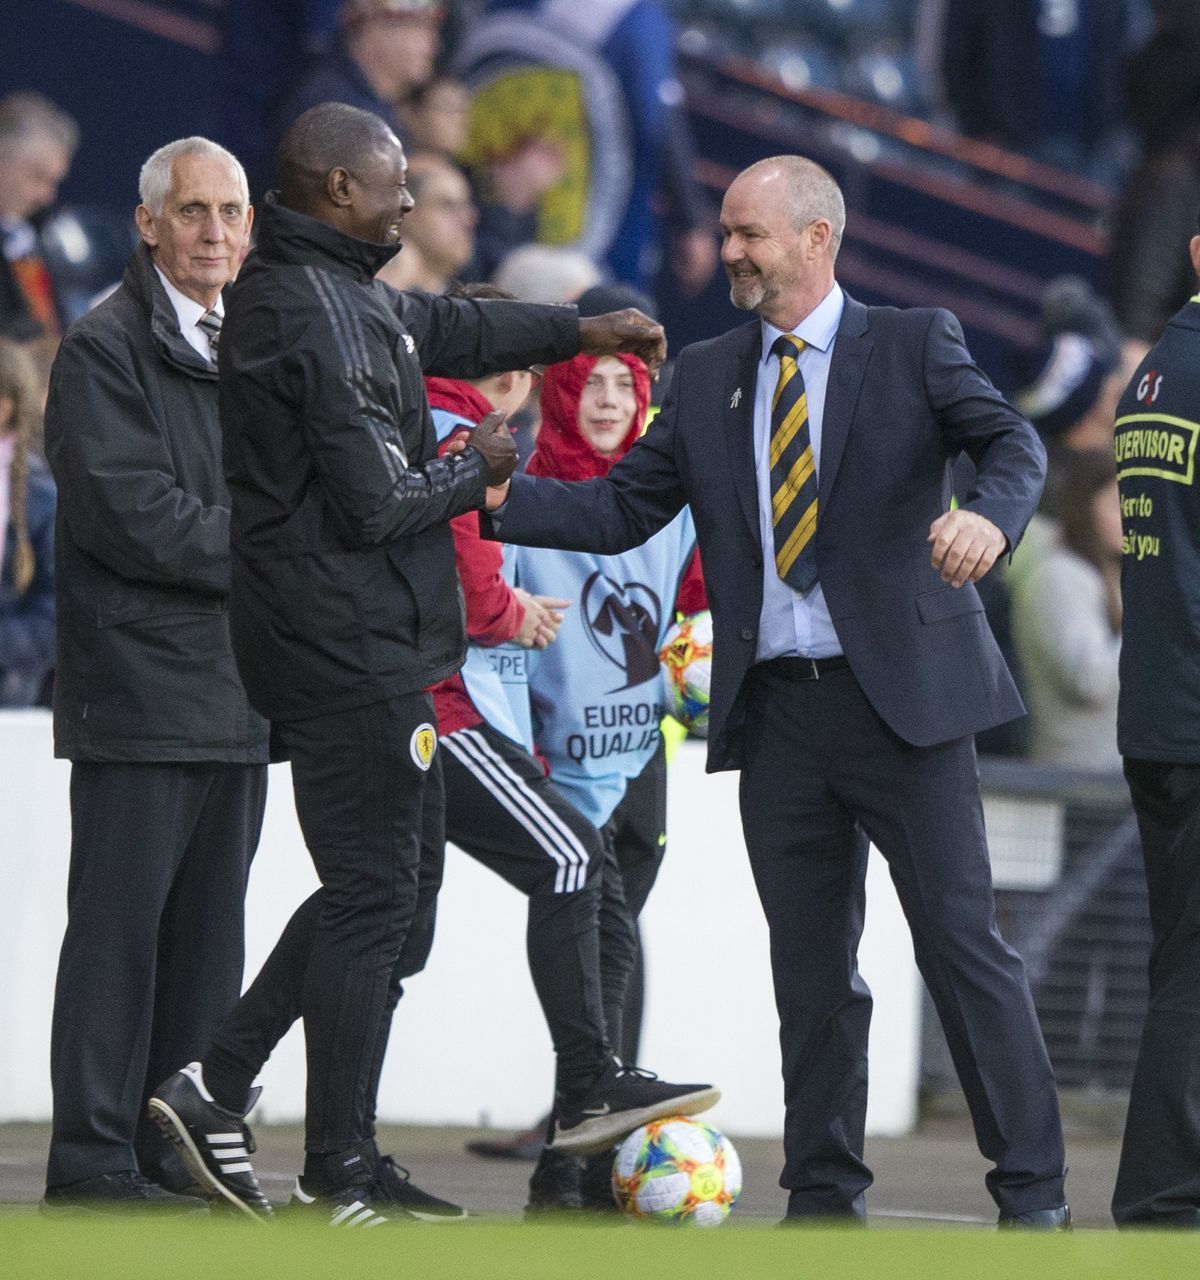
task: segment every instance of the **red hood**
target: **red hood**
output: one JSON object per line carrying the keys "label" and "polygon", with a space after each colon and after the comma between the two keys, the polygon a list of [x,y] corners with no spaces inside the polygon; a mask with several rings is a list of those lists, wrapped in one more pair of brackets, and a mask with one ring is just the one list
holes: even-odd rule
{"label": "red hood", "polygon": [[470,383],[460,380],[429,376],[424,379],[428,399],[430,407],[453,413],[477,424],[494,406]]}
{"label": "red hood", "polygon": [[583,480],[606,475],[613,464],[630,449],[643,428],[650,399],[650,380],[645,364],[637,356],[621,353],[616,357],[630,368],[634,377],[636,409],[630,431],[615,455],[607,457],[597,452],[583,437],[578,426],[578,413],[582,391],[599,357],[582,355],[547,368],[541,388],[542,423],[535,450],[526,468],[529,473],[565,480]]}

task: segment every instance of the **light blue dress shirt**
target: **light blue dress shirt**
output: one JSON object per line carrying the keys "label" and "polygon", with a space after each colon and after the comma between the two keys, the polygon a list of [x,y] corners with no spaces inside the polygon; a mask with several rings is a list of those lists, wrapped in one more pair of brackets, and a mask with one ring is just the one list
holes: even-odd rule
{"label": "light blue dress shirt", "polygon": [[[780,656],[829,657],[843,653],[819,583],[805,597],[794,591],[779,576],[775,567],[769,456],[771,405],[779,374],[779,360],[770,349],[784,332],[764,321],[762,325],[762,355],[758,368],[754,403],[753,438],[760,525],[763,548],[763,599],[756,654],[756,662]],[[833,348],[844,307],[844,295],[837,283],[817,306],[792,332],[807,344],[798,359],[807,397],[810,437],[817,475],[820,479],[823,411]]]}

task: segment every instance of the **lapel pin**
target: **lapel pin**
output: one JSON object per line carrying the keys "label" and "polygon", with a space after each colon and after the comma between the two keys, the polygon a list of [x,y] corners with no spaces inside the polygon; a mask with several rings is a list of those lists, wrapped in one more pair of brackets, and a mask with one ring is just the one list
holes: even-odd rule
{"label": "lapel pin", "polygon": [[741,387],[738,387],[733,394],[731,398],[730,405],[730,409],[736,409],[738,406],[742,397],[742,391]]}

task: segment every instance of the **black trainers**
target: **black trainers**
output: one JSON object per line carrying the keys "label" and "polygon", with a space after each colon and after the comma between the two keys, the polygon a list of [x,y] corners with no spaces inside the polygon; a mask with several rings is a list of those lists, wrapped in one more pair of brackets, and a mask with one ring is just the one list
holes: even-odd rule
{"label": "black trainers", "polygon": [[203,1199],[175,1194],[157,1185],[134,1170],[123,1170],[97,1176],[69,1184],[48,1188],[39,1206],[40,1211],[49,1215],[86,1213],[135,1212],[152,1212],[168,1215],[208,1215],[208,1206]]}
{"label": "black trainers", "polygon": [[544,1147],[529,1181],[529,1198],[525,1212],[529,1217],[547,1213],[579,1211],[584,1207],[582,1193],[583,1161],[577,1157]]}
{"label": "black trainers", "polygon": [[467,1219],[468,1214],[462,1207],[441,1199],[419,1188],[411,1182],[408,1170],[396,1164],[391,1156],[381,1156],[376,1167],[376,1187],[392,1209],[399,1209],[409,1217],[420,1221],[438,1224],[460,1222]]}
{"label": "black trainers", "polygon": [[[243,1115],[219,1106],[204,1085],[200,1063],[193,1062],[167,1079],[148,1101],[148,1114],[167,1140],[174,1145],[206,1199],[261,1222],[270,1218],[273,1209],[261,1190],[248,1156],[256,1149]],[[252,1092],[251,1108],[259,1091]]]}
{"label": "black trainers", "polygon": [[334,1192],[322,1192],[311,1186],[306,1189],[303,1178],[297,1178],[289,1204],[289,1210],[325,1216],[330,1227],[359,1227],[370,1228],[398,1222],[411,1217],[402,1210],[392,1210],[378,1183],[357,1184]]}
{"label": "black trainers", "polygon": [[652,1073],[614,1061],[582,1097],[572,1102],[559,1101],[550,1148],[559,1152],[586,1155],[612,1146],[641,1125],[660,1118],[698,1114],[713,1106],[720,1099],[720,1091],[708,1084],[673,1084],[660,1080]]}

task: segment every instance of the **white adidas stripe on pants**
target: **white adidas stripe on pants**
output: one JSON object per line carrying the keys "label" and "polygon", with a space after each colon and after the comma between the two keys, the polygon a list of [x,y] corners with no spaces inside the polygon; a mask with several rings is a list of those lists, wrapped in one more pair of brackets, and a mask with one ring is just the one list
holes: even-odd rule
{"label": "white adidas stripe on pants", "polygon": [[554,893],[571,892],[584,888],[589,860],[588,851],[563,820],[495,750],[477,730],[461,729],[443,738],[441,743],[479,782],[557,864]]}

